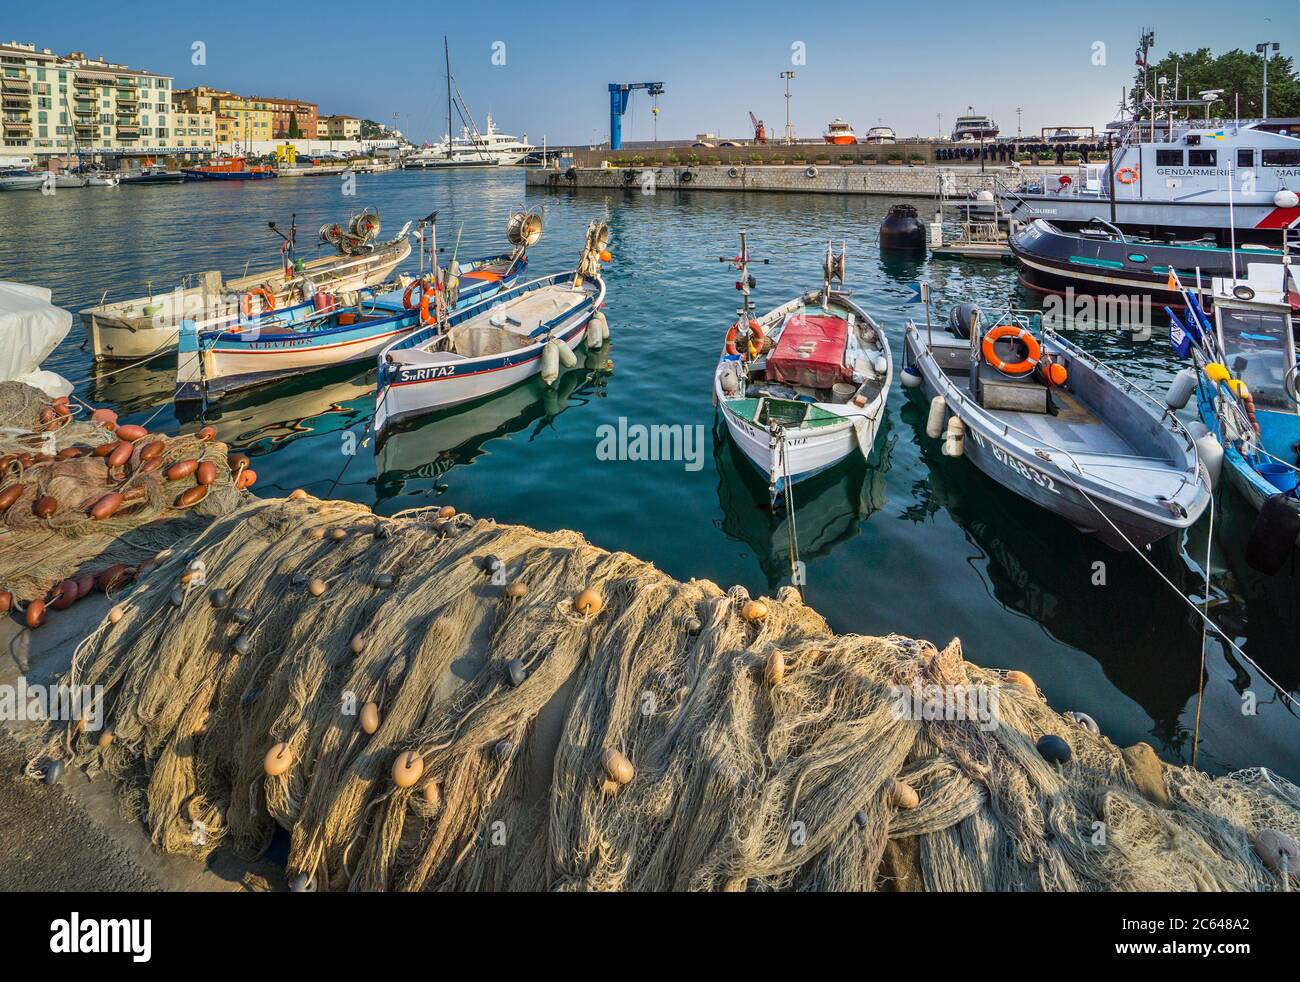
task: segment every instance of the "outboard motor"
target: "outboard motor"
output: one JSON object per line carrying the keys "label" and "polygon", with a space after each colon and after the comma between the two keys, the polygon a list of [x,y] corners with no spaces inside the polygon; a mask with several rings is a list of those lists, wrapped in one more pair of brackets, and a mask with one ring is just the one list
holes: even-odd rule
{"label": "outboard motor", "polygon": [[916,208],[909,204],[899,204],[891,207],[879,230],[879,244],[882,249],[891,250],[924,251],[927,245],[927,229],[920,219]]}
{"label": "outboard motor", "polygon": [[974,304],[964,303],[954,307],[950,312],[947,330],[953,336],[963,340],[969,340],[971,327],[978,309]]}

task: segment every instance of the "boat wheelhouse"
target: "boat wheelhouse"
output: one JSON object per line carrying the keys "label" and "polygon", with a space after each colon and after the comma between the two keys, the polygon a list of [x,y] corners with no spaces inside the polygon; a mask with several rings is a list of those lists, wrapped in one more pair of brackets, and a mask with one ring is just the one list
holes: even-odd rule
{"label": "boat wheelhouse", "polygon": [[997,137],[1000,128],[988,115],[972,114],[957,117],[952,133],[952,140],[956,142],[967,141],[991,140]]}
{"label": "boat wheelhouse", "polygon": [[897,142],[896,132],[891,128],[886,126],[876,126],[870,128],[863,138],[861,142],[868,144],[893,144]]}

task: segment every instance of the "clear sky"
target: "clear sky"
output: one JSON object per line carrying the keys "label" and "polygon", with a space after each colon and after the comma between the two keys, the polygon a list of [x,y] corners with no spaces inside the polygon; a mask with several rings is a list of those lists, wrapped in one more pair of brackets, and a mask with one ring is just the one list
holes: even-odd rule
{"label": "clear sky", "polygon": [[[321,113],[345,113],[393,123],[393,115],[415,140],[435,138],[446,129],[441,36],[449,37],[454,75],[480,126],[489,110],[505,132],[569,144],[608,137],[608,82],[662,81],[659,138],[691,137],[702,130],[747,137],[750,109],[778,136],[784,127],[783,70],[795,70],[793,120],[799,136],[819,136],[834,115],[848,119],[860,133],[880,121],[906,135],[947,130],[968,105],[997,119],[1004,134],[1016,133],[1019,106],[1026,136],[1044,126],[1103,125],[1113,117],[1123,88],[1132,76],[1136,43],[1143,25],[1156,29],[1156,54],[1205,46],[1221,51],[1269,40],[1300,57],[1300,0],[1264,0],[1228,5],[1221,0],[1052,2],[944,0],[880,3],[755,0],[739,3],[656,1],[427,3],[402,0],[308,0],[303,3],[236,0],[198,4],[157,0],[62,0],[52,3],[0,0],[0,41],[32,42],[62,54],[74,50],[174,76],[178,87],[201,84],[248,94],[304,98],[319,104]],[[652,138],[650,102],[640,93],[624,120],[624,140]],[[192,65],[193,43],[206,45],[206,65]],[[805,64],[792,64],[795,43],[802,43]]]}

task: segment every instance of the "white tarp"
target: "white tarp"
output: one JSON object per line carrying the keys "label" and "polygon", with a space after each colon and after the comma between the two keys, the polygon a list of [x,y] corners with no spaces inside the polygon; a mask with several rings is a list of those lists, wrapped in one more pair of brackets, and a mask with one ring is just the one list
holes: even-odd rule
{"label": "white tarp", "polygon": [[71,394],[73,385],[56,373],[40,370],[40,366],[69,332],[72,324],[72,314],[51,304],[51,293],[48,289],[0,280],[0,381],[17,380],[40,389],[52,398]]}

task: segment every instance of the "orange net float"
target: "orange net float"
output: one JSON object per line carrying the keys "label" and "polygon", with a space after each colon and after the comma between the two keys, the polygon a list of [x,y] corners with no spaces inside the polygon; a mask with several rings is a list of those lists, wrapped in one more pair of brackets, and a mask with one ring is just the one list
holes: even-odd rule
{"label": "orange net float", "polygon": [[253,318],[252,301],[254,297],[262,297],[262,313],[273,312],[276,308],[275,296],[268,290],[262,287],[257,287],[244,294],[241,305],[242,314],[247,318]]}
{"label": "orange net float", "polygon": [[[985,361],[999,371],[1012,376],[1026,375],[1033,371],[1041,359],[1042,349],[1040,344],[1030,331],[1017,325],[997,325],[985,335],[981,345],[982,354]],[[996,342],[1010,337],[1024,345],[1026,353],[1025,357],[1016,362],[1004,362],[996,353]]]}
{"label": "orange net float", "polygon": [[1069,374],[1065,365],[1055,361],[1049,356],[1045,356],[1037,366],[1037,373],[1046,386],[1051,388],[1064,386],[1068,380]]}

